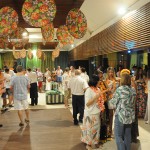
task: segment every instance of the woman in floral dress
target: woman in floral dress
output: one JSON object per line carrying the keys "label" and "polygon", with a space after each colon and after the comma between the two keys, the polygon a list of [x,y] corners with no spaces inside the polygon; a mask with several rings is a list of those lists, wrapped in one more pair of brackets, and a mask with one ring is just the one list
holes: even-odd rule
{"label": "woman in floral dress", "polygon": [[99,135],[100,129],[100,113],[101,109],[100,107],[100,103],[102,100],[101,92],[100,91],[97,87],[97,84],[99,80],[99,77],[95,75],[93,75],[91,80],[89,82],[89,88],[86,90],[85,95],[85,103],[84,116],[82,129],[81,140],[83,143],[87,144],[86,147],[89,150],[91,150],[93,146],[98,147],[99,139],[100,133]]}
{"label": "woman in floral dress", "polygon": [[107,140],[108,135],[106,134],[108,134],[107,131],[107,126],[109,118],[109,113],[107,101],[107,95],[108,87],[106,83],[103,78],[103,72],[101,70],[97,70],[97,73],[99,77],[99,81],[97,86],[100,90],[102,93],[103,103],[104,107],[101,111],[101,116],[100,114],[101,118],[99,119],[101,119],[100,123],[101,122],[100,128],[101,126],[100,133],[100,143],[102,143],[102,144],[106,142]]}
{"label": "woman in floral dress", "polygon": [[137,70],[136,79],[135,77],[136,89],[137,95],[136,102],[137,112],[137,116],[141,118],[144,118],[146,110],[147,98],[147,94],[145,92],[145,85],[146,85],[143,74],[143,70],[144,69],[140,68]]}

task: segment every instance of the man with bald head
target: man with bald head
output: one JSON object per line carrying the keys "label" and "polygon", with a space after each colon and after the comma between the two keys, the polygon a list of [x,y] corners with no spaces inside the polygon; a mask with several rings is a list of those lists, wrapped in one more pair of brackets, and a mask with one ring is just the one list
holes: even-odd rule
{"label": "man with bald head", "polygon": [[[78,125],[78,123],[82,123],[84,112],[84,94],[85,90],[89,87],[88,86],[87,82],[83,79],[82,79],[80,75],[81,73],[81,71],[77,69],[76,71],[75,69],[75,76],[71,79],[69,83],[69,87],[71,90],[72,98],[73,114],[74,121],[74,125]],[[78,112],[80,114],[79,119],[78,121],[77,116]]]}

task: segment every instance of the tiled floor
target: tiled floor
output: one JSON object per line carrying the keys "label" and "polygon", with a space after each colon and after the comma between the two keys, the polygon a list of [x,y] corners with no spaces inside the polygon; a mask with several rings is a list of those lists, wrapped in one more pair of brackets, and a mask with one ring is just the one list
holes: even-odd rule
{"label": "tiled floor", "polygon": [[[140,131],[139,142],[136,144],[132,144],[132,150],[148,150],[150,147],[150,125],[145,124],[143,120],[139,120],[139,133]],[[45,97],[45,93],[40,93],[39,96],[39,102],[37,106],[30,106],[31,109],[48,109],[65,108],[63,104],[56,104],[50,105],[46,105]],[[116,147],[115,140],[113,140],[110,142],[105,143],[103,147],[96,150],[102,149],[103,150],[114,150],[118,149]],[[70,101],[70,111],[72,112],[71,102],[71,98]],[[28,98],[30,104],[30,99],[28,96]]]}

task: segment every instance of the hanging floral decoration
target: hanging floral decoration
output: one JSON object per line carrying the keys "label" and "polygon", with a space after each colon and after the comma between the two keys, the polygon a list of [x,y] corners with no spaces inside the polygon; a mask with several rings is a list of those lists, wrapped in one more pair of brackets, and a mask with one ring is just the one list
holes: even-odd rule
{"label": "hanging floral decoration", "polygon": [[55,57],[52,56],[52,61],[55,61]]}
{"label": "hanging floral decoration", "polygon": [[0,49],[5,49],[6,48],[8,43],[8,39],[5,37],[0,37]]}
{"label": "hanging floral decoration", "polygon": [[13,46],[18,47],[24,47],[29,41],[29,34],[27,30],[23,28],[19,27],[10,35],[10,41]]}
{"label": "hanging floral decoration", "polygon": [[0,37],[4,37],[9,35],[10,34],[15,30],[17,29],[18,19],[18,15],[17,13],[13,8],[9,7],[4,7],[0,9]]}
{"label": "hanging floral decoration", "polygon": [[63,44],[59,42],[57,46],[58,49],[61,49],[63,46]]}
{"label": "hanging floral decoration", "polygon": [[40,59],[42,58],[42,50],[40,49],[38,49],[36,53],[37,58]]}
{"label": "hanging floral decoration", "polygon": [[54,37],[54,28],[53,23],[51,23],[47,25],[42,27],[41,29],[42,35],[45,41],[48,42],[52,41]]}
{"label": "hanging floral decoration", "polygon": [[56,34],[57,38],[61,44],[65,45],[64,46],[68,44],[73,44],[74,40],[74,39],[68,31],[68,29],[66,25],[64,25],[60,26],[57,30],[57,33]]}
{"label": "hanging floral decoration", "polygon": [[33,58],[33,54],[31,48],[30,50],[29,48],[28,53],[27,55],[29,59],[32,59]]}
{"label": "hanging floral decoration", "polygon": [[38,27],[42,27],[52,22],[55,16],[56,12],[56,6],[54,0],[25,0],[25,1],[22,8],[22,15],[25,21],[32,26]]}
{"label": "hanging floral decoration", "polygon": [[42,54],[41,60],[42,58],[42,60],[46,60],[46,55],[43,51]]}
{"label": "hanging floral decoration", "polygon": [[64,46],[60,43],[58,43],[57,47],[55,49],[52,53],[52,61],[56,60],[54,59],[58,57],[59,57],[60,53],[60,49]]}
{"label": "hanging floral decoration", "polygon": [[25,58],[26,56],[26,50],[24,49],[23,48],[20,52],[20,56],[21,58]]}
{"label": "hanging floral decoration", "polygon": [[52,53],[52,60],[54,61],[56,57],[57,59],[58,55],[59,57],[60,51],[56,46],[56,48]]}
{"label": "hanging floral decoration", "polygon": [[20,53],[19,51],[15,51],[14,56],[15,59],[20,59],[21,58]]}
{"label": "hanging floral decoration", "polygon": [[82,11],[76,8],[75,8],[71,10],[70,10],[67,16],[66,20],[66,24],[68,28],[68,30],[73,37],[77,39],[79,39],[83,37],[86,33],[87,29],[87,21],[85,15],[81,12]]}
{"label": "hanging floral decoration", "polygon": [[13,46],[13,55],[15,59],[19,59],[20,57],[20,52],[15,50],[15,46]]}
{"label": "hanging floral decoration", "polygon": [[15,46],[13,46],[13,55],[15,55]]}

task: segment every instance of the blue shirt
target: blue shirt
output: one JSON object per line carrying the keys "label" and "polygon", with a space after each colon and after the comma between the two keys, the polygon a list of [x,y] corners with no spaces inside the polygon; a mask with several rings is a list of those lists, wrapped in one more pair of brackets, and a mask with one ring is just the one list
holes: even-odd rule
{"label": "blue shirt", "polygon": [[16,100],[27,100],[27,95],[28,91],[29,81],[28,77],[27,77],[23,75],[19,76],[13,76],[11,80],[10,84],[13,88],[14,98]]}

